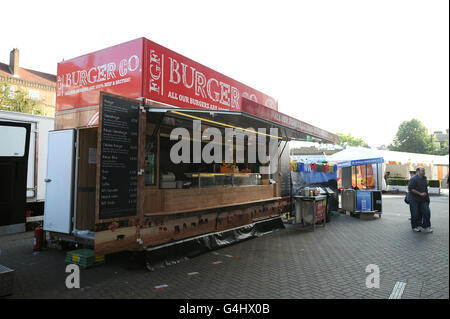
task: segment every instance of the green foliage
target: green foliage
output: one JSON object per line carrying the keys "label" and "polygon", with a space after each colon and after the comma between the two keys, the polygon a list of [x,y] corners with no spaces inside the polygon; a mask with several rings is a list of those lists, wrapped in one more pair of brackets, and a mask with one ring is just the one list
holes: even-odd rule
{"label": "green foliage", "polygon": [[415,153],[419,153],[426,154],[430,149],[430,137],[428,136],[427,129],[418,119],[413,119],[409,121],[403,121],[400,125],[397,132],[392,144],[388,148],[393,151],[398,151]]}
{"label": "green foliage", "polygon": [[446,141],[441,142],[439,149],[437,153],[437,155],[445,155],[449,154],[449,139],[444,140]]}
{"label": "green foliage", "polygon": [[428,180],[428,185],[429,187],[438,188],[440,187],[440,183],[439,180]]}
{"label": "green foliage", "polygon": [[28,97],[28,91],[19,88],[15,90],[13,94],[12,93],[11,86],[4,82],[0,83],[0,109],[3,110],[17,112],[27,113],[39,115],[41,111],[39,107],[39,101],[32,99]]}
{"label": "green foliage", "polygon": [[368,147],[367,143],[363,140],[364,139],[354,137],[350,134],[337,133],[339,140],[338,144],[344,146],[361,146]]}
{"label": "green foliage", "polygon": [[440,155],[440,146],[435,137],[433,136],[428,136],[426,140],[426,154]]}
{"label": "green foliage", "polygon": [[[401,186],[408,186],[409,182],[409,179],[403,178],[388,178],[386,183],[388,184],[386,185]],[[437,180],[427,180],[429,188],[430,187],[440,188],[440,182]]]}
{"label": "green foliage", "polygon": [[409,182],[409,179],[401,178],[388,178],[386,184],[387,182],[387,185],[403,186],[407,186]]}
{"label": "green foliage", "polygon": [[402,122],[398,129],[397,133],[391,145],[389,145],[389,150],[424,154],[441,155],[449,154],[448,139],[442,143],[438,143],[435,137],[428,134],[427,128],[417,119],[413,119],[411,120]]}

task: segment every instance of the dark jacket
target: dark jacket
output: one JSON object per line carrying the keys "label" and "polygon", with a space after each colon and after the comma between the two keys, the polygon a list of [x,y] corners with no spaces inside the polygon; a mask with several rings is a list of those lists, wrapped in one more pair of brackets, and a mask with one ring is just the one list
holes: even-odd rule
{"label": "dark jacket", "polygon": [[[427,180],[426,176],[422,177],[422,178],[418,175],[414,175],[410,180],[408,186],[409,195],[409,199],[421,202],[424,201],[429,201],[427,182]],[[424,198],[412,192],[412,188],[421,193],[425,192],[427,194]]]}

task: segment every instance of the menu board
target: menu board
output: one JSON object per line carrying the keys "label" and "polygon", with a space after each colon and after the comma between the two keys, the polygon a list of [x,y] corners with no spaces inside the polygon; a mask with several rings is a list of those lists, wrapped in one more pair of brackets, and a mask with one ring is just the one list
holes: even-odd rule
{"label": "menu board", "polygon": [[101,94],[101,134],[100,141],[101,147],[99,175],[99,220],[106,219],[134,216],[137,214],[137,181],[138,159],[138,125],[140,102],[121,98],[109,95]]}

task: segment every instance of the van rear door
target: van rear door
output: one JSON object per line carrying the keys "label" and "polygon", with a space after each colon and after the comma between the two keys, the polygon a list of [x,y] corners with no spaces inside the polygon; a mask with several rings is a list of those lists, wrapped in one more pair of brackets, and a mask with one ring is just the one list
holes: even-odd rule
{"label": "van rear door", "polygon": [[44,210],[44,230],[68,234],[72,231],[73,192],[74,170],[75,138],[75,130],[70,129],[68,130],[50,131],[48,137],[47,175],[45,180],[46,184],[46,194]]}
{"label": "van rear door", "polygon": [[5,121],[0,121],[0,234],[5,234],[25,231],[26,207],[26,188],[30,133],[30,124]]}

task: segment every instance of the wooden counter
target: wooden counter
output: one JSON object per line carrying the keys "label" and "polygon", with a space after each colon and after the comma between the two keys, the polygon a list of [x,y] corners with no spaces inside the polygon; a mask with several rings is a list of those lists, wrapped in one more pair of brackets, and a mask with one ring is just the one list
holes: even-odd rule
{"label": "wooden counter", "polygon": [[268,201],[278,199],[275,195],[275,185],[260,185],[256,186],[234,186],[203,188],[177,189],[157,189],[149,187],[145,187],[144,212],[144,216],[175,214],[199,210],[203,210]]}
{"label": "wooden counter", "polygon": [[201,207],[197,207],[189,209],[175,211],[167,212],[162,212],[146,213],[144,216],[148,217],[165,215],[169,215],[182,214],[191,212],[196,211],[201,211],[215,209],[227,207],[231,207],[236,206],[253,204],[262,203],[279,200],[283,199],[280,197],[272,197],[274,198],[260,200],[250,201],[232,204],[218,205],[209,206]]}

